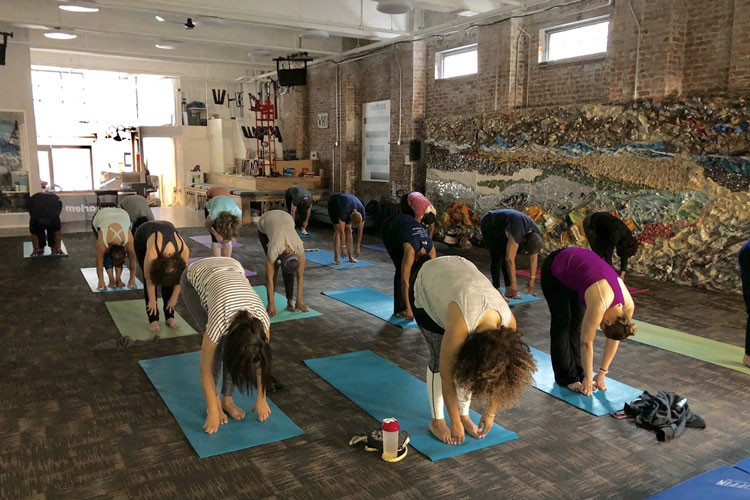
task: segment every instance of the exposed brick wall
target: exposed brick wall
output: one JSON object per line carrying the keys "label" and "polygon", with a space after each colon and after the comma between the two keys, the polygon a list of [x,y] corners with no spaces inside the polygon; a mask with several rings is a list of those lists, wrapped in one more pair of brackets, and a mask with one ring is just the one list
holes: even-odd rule
{"label": "exposed brick wall", "polygon": [[[685,60],[683,80],[683,91],[687,93],[701,93],[727,90],[728,86],[731,43],[735,0],[691,0],[686,2],[687,18],[687,38],[685,46]],[[748,2],[735,2],[739,4]]]}
{"label": "exposed brick wall", "polygon": [[729,72],[729,89],[735,91],[742,91],[747,92],[750,87],[750,0],[738,0],[735,2],[734,17],[732,35],[731,58]]}

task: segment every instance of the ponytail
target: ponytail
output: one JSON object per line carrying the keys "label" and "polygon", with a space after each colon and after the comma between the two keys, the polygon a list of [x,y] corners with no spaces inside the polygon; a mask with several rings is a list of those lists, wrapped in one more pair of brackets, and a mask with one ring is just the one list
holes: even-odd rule
{"label": "ponytail", "polygon": [[242,392],[249,394],[253,387],[262,393],[266,393],[271,384],[272,353],[269,341],[263,322],[246,311],[238,311],[231,323],[228,332],[225,349],[225,362],[233,383]]}

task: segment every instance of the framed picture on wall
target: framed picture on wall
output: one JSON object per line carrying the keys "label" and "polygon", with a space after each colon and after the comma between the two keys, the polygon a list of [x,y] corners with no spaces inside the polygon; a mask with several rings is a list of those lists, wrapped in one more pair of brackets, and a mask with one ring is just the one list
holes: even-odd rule
{"label": "framed picture on wall", "polygon": [[362,181],[386,182],[390,181],[390,100],[363,103],[362,150]]}
{"label": "framed picture on wall", "polygon": [[29,189],[28,158],[28,150],[26,142],[26,131],[25,112],[21,110],[0,110],[0,211],[25,211]]}

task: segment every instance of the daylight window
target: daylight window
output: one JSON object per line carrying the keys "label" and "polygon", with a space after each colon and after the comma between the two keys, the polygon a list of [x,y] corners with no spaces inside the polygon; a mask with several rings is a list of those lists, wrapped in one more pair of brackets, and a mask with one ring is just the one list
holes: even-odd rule
{"label": "daylight window", "polygon": [[549,28],[542,31],[540,38],[541,43],[540,52],[540,62],[548,62],[607,53],[609,22],[608,17],[600,17],[582,22]]}
{"label": "daylight window", "polygon": [[478,72],[478,51],[477,44],[465,46],[436,53],[436,63],[435,79],[445,79],[474,74]]}

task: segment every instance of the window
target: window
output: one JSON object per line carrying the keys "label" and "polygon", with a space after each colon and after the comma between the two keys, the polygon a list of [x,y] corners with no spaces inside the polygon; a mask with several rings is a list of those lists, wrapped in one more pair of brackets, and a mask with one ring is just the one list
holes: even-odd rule
{"label": "window", "polygon": [[605,16],[542,30],[540,34],[540,43],[539,62],[549,62],[607,53],[609,18]]}
{"label": "window", "polygon": [[435,70],[435,79],[445,79],[474,74],[478,72],[478,48],[476,43],[471,45],[465,46],[436,53]]}

